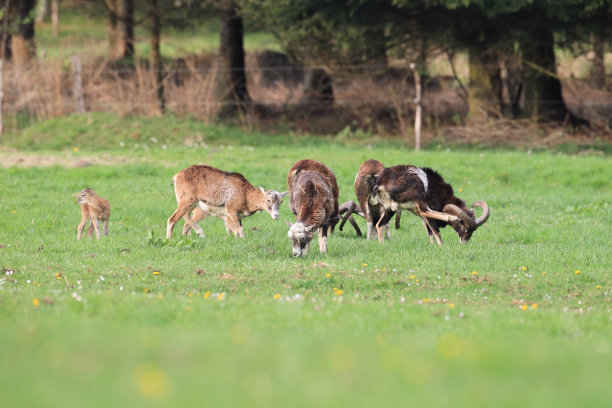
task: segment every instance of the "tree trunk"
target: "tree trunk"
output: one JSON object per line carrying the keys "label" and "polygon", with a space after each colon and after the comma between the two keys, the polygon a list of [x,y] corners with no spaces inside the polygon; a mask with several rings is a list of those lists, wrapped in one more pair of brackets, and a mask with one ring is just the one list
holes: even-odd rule
{"label": "tree trunk", "polygon": [[151,4],[151,17],[152,21],[151,30],[151,62],[154,72],[156,95],[160,112],[163,113],[165,109],[165,101],[163,79],[163,67],[160,50],[161,26],[161,17],[158,4],[158,0],[150,0]]}
{"label": "tree trunk", "polygon": [[477,48],[471,48],[469,51],[469,88],[468,103],[471,121],[483,118],[481,114],[484,114],[484,118],[493,116],[500,117],[503,103],[503,91],[501,77],[501,70],[499,66],[497,51]]}
{"label": "tree trunk", "polygon": [[2,21],[2,29],[0,41],[0,57],[3,61],[12,60],[11,41],[12,36],[8,29],[9,17],[10,12],[11,8],[11,0],[6,0],[4,6],[4,13]]}
{"label": "tree trunk", "polygon": [[12,37],[11,49],[14,62],[18,65],[23,65],[28,63],[36,54],[35,42],[34,15],[36,0],[22,0],[16,3],[17,9],[17,14],[18,22],[17,31]]}
{"label": "tree trunk", "polygon": [[51,13],[52,29],[52,33],[54,37],[57,37],[59,33],[59,0],[52,0],[51,5]]}
{"label": "tree trunk", "polygon": [[554,39],[552,31],[544,24],[535,24],[521,44],[524,66],[524,92],[525,98],[523,110],[523,115],[543,121],[563,121],[570,116],[562,96],[561,82],[556,75],[556,64],[554,50]]}
{"label": "tree trunk", "polygon": [[605,35],[605,24],[602,28],[593,34],[593,48],[594,54],[592,74],[592,78],[595,86],[599,89],[604,89],[606,86],[606,78],[604,61],[605,53],[605,44],[606,40]]}
{"label": "tree trunk", "polygon": [[218,61],[217,88],[217,94],[222,106],[218,116],[223,117],[230,116],[236,113],[238,109],[245,110],[249,105],[251,101],[250,97],[248,93],[245,69],[245,56],[243,42],[243,26],[242,19],[237,12],[236,5],[233,3],[221,9],[221,18],[220,51]]}
{"label": "tree trunk", "polygon": [[120,28],[121,32],[122,54],[122,58],[132,58],[134,55],[134,0],[122,0]]}
{"label": "tree trunk", "polygon": [[117,2],[122,0],[106,0],[106,4],[108,8],[109,12],[108,23],[108,56],[112,59],[119,58],[118,55],[120,53],[118,49],[119,37],[119,15],[118,11]]}
{"label": "tree trunk", "polygon": [[131,58],[134,54],[134,0],[107,0],[107,5],[109,9],[109,33],[108,37],[109,41],[109,57],[113,59],[126,58]]}

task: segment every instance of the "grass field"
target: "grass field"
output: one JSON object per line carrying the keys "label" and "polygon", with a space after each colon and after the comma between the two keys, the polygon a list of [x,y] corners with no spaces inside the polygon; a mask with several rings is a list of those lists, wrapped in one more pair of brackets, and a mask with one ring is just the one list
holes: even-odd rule
{"label": "grass field", "polygon": [[[611,268],[611,159],[554,152],[431,150],[416,153],[396,143],[355,144],[324,138],[245,134],[240,130],[186,123],[121,120],[93,114],[82,127],[74,117],[36,125],[21,135],[5,138],[0,157],[22,156],[22,165],[43,157],[57,166],[0,168],[0,398],[3,407],[210,406],[312,406],[607,407],[612,401],[609,390],[612,353]],[[295,220],[284,202],[277,222],[264,212],[244,219],[245,240],[227,237],[220,219],[203,220],[206,239],[180,236],[181,220],[171,241],[164,240],[165,222],[177,206],[170,183],[172,175],[194,162],[241,172],[255,185],[284,190],[288,168],[300,158],[317,158],[332,167],[338,178],[341,201],[354,199],[353,180],[360,163],[374,157],[389,165],[408,163],[436,168],[466,201],[485,200],[491,207],[491,219],[463,246],[449,227],[442,231],[443,247],[431,246],[419,219],[406,213],[400,229],[384,245],[357,237],[349,226],[331,237],[327,256],[314,250],[301,260],[292,258],[285,220]],[[72,195],[87,185],[111,201],[110,235],[99,240],[75,240],[80,211]],[[102,163],[84,168],[71,166],[78,159]],[[99,129],[104,138],[96,144],[91,128]],[[35,140],[43,150],[32,152]]]}

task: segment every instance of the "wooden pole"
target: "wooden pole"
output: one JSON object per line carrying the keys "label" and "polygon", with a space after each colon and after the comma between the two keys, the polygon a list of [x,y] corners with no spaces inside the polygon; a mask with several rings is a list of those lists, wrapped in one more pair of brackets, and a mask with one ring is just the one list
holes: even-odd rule
{"label": "wooden pole", "polygon": [[3,126],[3,77],[4,79],[3,72],[3,64],[4,60],[0,59],[0,135],[3,134],[4,127]]}
{"label": "wooden pole", "polygon": [[52,0],[51,3],[51,13],[52,29],[52,33],[54,37],[58,37],[59,31],[59,0]]}
{"label": "wooden pole", "polygon": [[74,99],[75,101],[76,113],[80,114],[85,112],[85,107],[84,102],[82,85],[81,68],[81,61],[78,56],[74,55],[72,58],[73,91]]}
{"label": "wooden pole", "polygon": [[410,63],[410,67],[413,71],[414,75],[415,87],[415,91],[416,95],[414,101],[416,106],[415,115],[415,150],[418,151],[420,150],[421,140],[422,114],[422,91],[421,80],[420,75],[414,63]]}

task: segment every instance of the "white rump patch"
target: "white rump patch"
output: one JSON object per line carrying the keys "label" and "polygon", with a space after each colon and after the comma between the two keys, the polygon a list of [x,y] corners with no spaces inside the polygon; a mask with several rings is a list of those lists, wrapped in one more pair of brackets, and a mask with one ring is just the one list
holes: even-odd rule
{"label": "white rump patch", "polygon": [[421,168],[415,167],[411,167],[408,171],[409,173],[417,175],[421,180],[424,186],[424,189],[426,193],[428,190],[428,179],[426,174]]}

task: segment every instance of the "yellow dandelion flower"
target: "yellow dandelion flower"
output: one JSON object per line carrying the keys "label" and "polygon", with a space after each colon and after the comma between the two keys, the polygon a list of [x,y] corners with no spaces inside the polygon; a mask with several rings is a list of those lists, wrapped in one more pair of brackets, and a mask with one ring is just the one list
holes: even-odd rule
{"label": "yellow dandelion flower", "polygon": [[431,300],[429,298],[425,298],[421,300],[423,301],[421,302],[426,303],[430,303]]}
{"label": "yellow dandelion flower", "polygon": [[281,298],[281,294],[277,294],[279,293],[275,294],[274,295],[274,299],[278,299]]}
{"label": "yellow dandelion flower", "polygon": [[152,274],[155,275],[159,275],[160,273],[160,271],[153,271]]}
{"label": "yellow dandelion flower", "polygon": [[335,295],[338,296],[342,295],[343,291],[344,290],[338,289],[340,290],[335,290]]}
{"label": "yellow dandelion flower", "polygon": [[328,278],[332,275],[329,273],[328,273],[326,274],[326,278]]}
{"label": "yellow dandelion flower", "polygon": [[203,296],[205,298],[203,299],[208,299],[210,297],[211,293],[210,291],[206,291]]}
{"label": "yellow dandelion flower", "polygon": [[596,288],[599,289],[601,288],[601,285],[597,285]]}
{"label": "yellow dandelion flower", "polygon": [[548,272],[544,271],[543,270],[542,275],[546,275],[547,273]]}
{"label": "yellow dandelion flower", "polygon": [[192,292],[191,294],[190,292],[188,295],[189,298],[192,298],[193,296]]}
{"label": "yellow dandelion flower", "polygon": [[220,293],[217,297],[218,300],[223,300],[225,297],[225,293]]}
{"label": "yellow dandelion flower", "polygon": [[582,272],[579,270],[575,270],[574,272],[575,274],[579,274]]}
{"label": "yellow dandelion flower", "polygon": [[538,305],[535,303],[534,302],[531,306],[532,309],[537,309]]}
{"label": "yellow dandelion flower", "polygon": [[471,274],[476,275],[479,273],[475,270],[471,272]]}
{"label": "yellow dandelion flower", "polygon": [[447,304],[450,309],[451,307],[451,309],[455,307],[454,303],[449,303]]}
{"label": "yellow dandelion flower", "polygon": [[363,267],[367,267],[369,265],[367,263],[363,263],[362,265]]}
{"label": "yellow dandelion flower", "polygon": [[14,210],[10,212],[14,213],[12,214],[15,214],[17,212]]}
{"label": "yellow dandelion flower", "polygon": [[74,147],[73,150],[74,152],[78,152],[79,150],[79,148],[78,147]]}
{"label": "yellow dandelion flower", "polygon": [[463,189],[461,188],[458,189],[459,192],[463,192]]}
{"label": "yellow dandelion flower", "polygon": [[40,301],[36,298],[34,298],[32,302],[35,307],[38,307],[40,305]]}
{"label": "yellow dandelion flower", "polygon": [[190,311],[191,310],[189,306],[186,306],[184,310],[186,311]]}
{"label": "yellow dandelion flower", "polygon": [[415,279],[415,275],[410,275],[410,279]]}
{"label": "yellow dandelion flower", "polygon": [[146,288],[144,290],[145,293],[149,293],[150,291],[150,289]]}
{"label": "yellow dandelion flower", "polygon": [[520,268],[524,271],[525,271],[529,268],[525,267]]}
{"label": "yellow dandelion flower", "polygon": [[525,304],[524,303],[521,307],[522,310],[527,310],[528,308],[529,307]]}
{"label": "yellow dandelion flower", "polygon": [[162,295],[161,293],[157,295],[157,298],[162,299],[163,299],[163,293]]}

